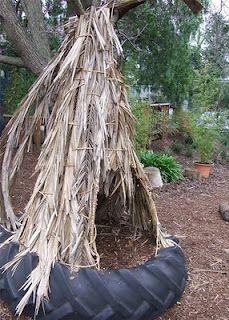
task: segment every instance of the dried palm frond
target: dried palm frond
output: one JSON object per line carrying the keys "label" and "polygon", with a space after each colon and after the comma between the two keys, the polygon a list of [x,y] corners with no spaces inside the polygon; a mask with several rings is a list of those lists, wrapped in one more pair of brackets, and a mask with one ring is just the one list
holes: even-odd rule
{"label": "dried palm frond", "polygon": [[[165,240],[159,228],[156,210],[148,186],[148,182],[141,165],[133,149],[133,119],[122,76],[119,70],[115,57],[122,54],[122,49],[110,19],[110,9],[105,6],[99,9],[92,8],[79,18],[75,17],[70,19],[67,25],[68,33],[56,57],[51,61],[23,101],[8,125],[0,141],[2,173],[0,195],[3,199],[0,215],[1,222],[16,231],[11,240],[20,243],[19,253],[6,267],[16,265],[27,252],[35,252],[39,257],[39,263],[30,275],[24,286],[25,294],[17,308],[18,315],[22,312],[31,294],[36,293],[36,312],[43,298],[48,297],[49,277],[53,264],[58,260],[71,266],[73,270],[87,266],[99,267],[99,255],[96,248],[96,226],[95,221],[98,195],[102,193],[114,209],[113,214],[119,215],[129,211],[132,223],[136,228],[147,229],[152,228],[158,245],[168,246],[169,242]],[[20,168],[24,154],[31,146],[33,133],[39,121],[45,124],[47,133],[36,167],[38,177],[31,197],[25,208],[21,226],[19,223],[10,203],[10,188],[16,173]],[[29,126],[24,126],[27,117],[33,115]]]}

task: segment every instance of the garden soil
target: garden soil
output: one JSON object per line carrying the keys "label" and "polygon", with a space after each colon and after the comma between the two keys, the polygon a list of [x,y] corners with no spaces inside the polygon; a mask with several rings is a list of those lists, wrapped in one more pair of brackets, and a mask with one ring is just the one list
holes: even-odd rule
{"label": "garden soil", "polygon": [[[219,204],[223,201],[229,201],[229,166],[216,164],[210,178],[192,181],[188,180],[164,185],[161,189],[155,189],[153,194],[156,204],[160,221],[169,233],[177,235],[186,255],[188,271],[188,283],[182,299],[173,307],[161,316],[158,320],[229,320],[229,223],[222,220],[218,210]],[[98,249],[101,254],[101,268],[105,269],[136,265],[145,261],[153,254],[155,248],[149,233],[135,234],[127,225],[103,221],[98,227]],[[36,177],[31,175],[38,155],[34,153],[26,156],[22,170],[16,181],[12,192],[13,204],[18,212],[22,211],[31,193]],[[16,320],[17,318],[12,316],[5,305],[0,303],[0,320]],[[186,167],[190,167],[192,161],[180,156],[180,160]],[[28,320],[28,318],[21,316],[20,320]]]}

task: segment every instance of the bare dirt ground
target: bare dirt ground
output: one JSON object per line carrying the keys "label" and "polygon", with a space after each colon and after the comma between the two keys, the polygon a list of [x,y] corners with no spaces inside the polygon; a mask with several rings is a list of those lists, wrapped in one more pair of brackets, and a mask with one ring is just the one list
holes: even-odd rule
{"label": "bare dirt ground", "polygon": [[[155,190],[154,195],[160,221],[170,233],[177,235],[186,255],[189,278],[185,292],[182,298],[178,303],[159,318],[161,320],[229,320],[229,223],[222,220],[218,212],[218,206],[221,201],[229,200],[229,166],[215,165],[214,171],[210,178],[197,181],[186,180],[182,182],[167,184],[160,190]],[[103,229],[98,239],[100,248],[102,243],[105,243],[102,258],[109,260],[106,267],[122,267],[124,260],[130,265],[145,259],[152,254],[153,248],[146,235],[142,236],[141,240],[133,241],[126,230],[119,235],[119,228],[115,226],[111,230]],[[30,178],[31,168],[36,160],[33,156],[28,158],[17,184],[14,189],[14,204],[22,211],[28,197],[28,193],[35,178]],[[0,304],[0,320],[17,320],[10,313],[4,304]],[[190,165],[190,160],[180,158],[181,162]],[[110,252],[114,252],[114,247],[116,248],[113,260],[109,259]],[[119,254],[124,247],[128,248],[123,255]],[[21,194],[26,190],[26,199]],[[29,319],[20,316],[21,320]]]}
{"label": "bare dirt ground", "polygon": [[229,168],[218,165],[209,179],[204,179],[196,182],[186,181],[180,183],[164,186],[162,190],[155,195],[160,222],[165,225],[170,232],[177,235],[186,254],[189,278],[185,294],[178,304],[164,314],[160,320],[227,320],[229,319],[229,223],[222,220],[218,212],[218,206],[221,201],[229,201]]}

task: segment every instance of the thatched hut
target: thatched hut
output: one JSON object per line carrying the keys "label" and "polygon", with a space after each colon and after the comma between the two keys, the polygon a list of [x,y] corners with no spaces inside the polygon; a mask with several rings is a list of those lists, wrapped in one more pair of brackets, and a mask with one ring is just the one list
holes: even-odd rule
{"label": "thatched hut", "polygon": [[[112,12],[116,1],[111,1],[97,8],[92,7],[79,17],[70,18],[66,25],[67,35],[58,53],[51,61],[34,84],[3,132],[0,142],[1,151],[0,222],[4,227],[14,232],[4,245],[10,242],[19,243],[19,253],[4,268],[16,267],[29,251],[39,256],[39,263],[30,274],[24,286],[25,293],[16,310],[20,315],[32,294],[36,296],[36,310],[37,312],[43,299],[49,297],[49,281],[50,273],[55,262],[59,261],[69,266],[75,271],[82,267],[89,266],[99,268],[100,256],[96,246],[96,216],[101,207],[112,208],[111,214],[118,217],[126,214],[135,229],[146,229],[152,231],[152,238],[156,239],[157,248],[170,246],[174,241],[167,240],[160,229],[155,206],[149,190],[148,181],[133,148],[133,118],[128,101],[123,79],[118,67],[116,56],[122,54],[122,49],[111,20]],[[33,192],[22,216],[14,212],[10,198],[10,189],[14,181],[16,173],[20,170],[25,152],[31,149],[32,139],[38,121],[46,125],[46,137],[42,147],[36,168],[37,178]],[[136,1],[118,1],[122,12],[135,5]],[[23,124],[32,113],[32,120],[25,130]],[[98,202],[98,198],[102,195],[103,201]],[[198,1],[188,1],[193,3]]]}

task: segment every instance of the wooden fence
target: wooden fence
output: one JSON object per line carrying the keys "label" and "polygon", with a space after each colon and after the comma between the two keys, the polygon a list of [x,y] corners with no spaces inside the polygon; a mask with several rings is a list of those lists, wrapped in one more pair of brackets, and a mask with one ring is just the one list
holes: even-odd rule
{"label": "wooden fence", "polygon": [[169,127],[169,120],[170,110],[174,109],[173,105],[169,103],[154,103],[149,105],[152,109],[152,140],[160,139],[165,140],[167,136]]}

